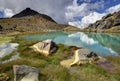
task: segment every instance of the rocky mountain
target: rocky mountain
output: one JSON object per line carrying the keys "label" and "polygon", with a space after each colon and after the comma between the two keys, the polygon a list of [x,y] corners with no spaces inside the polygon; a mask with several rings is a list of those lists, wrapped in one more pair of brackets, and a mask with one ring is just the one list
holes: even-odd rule
{"label": "rocky mountain", "polygon": [[26,9],[17,14],[13,16],[12,17],[12,18],[16,18],[29,16],[33,16],[37,15],[42,17],[48,20],[55,22],[52,18],[44,14],[41,14],[29,8],[26,8]]}
{"label": "rocky mountain", "polygon": [[29,32],[27,33],[31,32],[29,33],[43,32],[54,31],[58,31],[63,30],[61,31],[66,30],[79,30],[76,28],[68,25],[64,25],[58,24],[50,17],[46,15],[42,14],[39,13],[29,8],[26,8],[26,9],[17,14],[10,18],[1,18],[0,21],[0,31],[1,35],[3,33],[20,32],[20,33],[23,32],[27,32],[25,33]]}
{"label": "rocky mountain", "polygon": [[109,14],[105,16],[100,20],[96,21],[94,24],[90,24],[88,28],[84,29],[88,31],[102,32],[120,32],[120,11],[116,12],[112,14]]}

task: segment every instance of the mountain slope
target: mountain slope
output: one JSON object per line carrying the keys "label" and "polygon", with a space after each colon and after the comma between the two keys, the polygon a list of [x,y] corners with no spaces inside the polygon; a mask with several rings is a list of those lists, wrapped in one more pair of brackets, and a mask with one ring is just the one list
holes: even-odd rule
{"label": "mountain slope", "polygon": [[37,15],[48,20],[55,22],[52,18],[46,15],[42,14],[39,13],[29,8],[26,8],[26,9],[17,14],[13,16],[12,17],[12,18],[16,18],[29,16],[33,16]]}
{"label": "mountain slope", "polygon": [[116,12],[112,14],[109,14],[105,16],[100,20],[96,21],[94,24],[90,24],[88,28],[87,28],[84,30],[90,31],[103,32],[120,32],[120,11]]}
{"label": "mountain slope", "polygon": [[52,18],[46,15],[42,14],[39,13],[35,11],[30,9],[31,8],[26,8],[26,9],[15,15],[11,18],[6,18],[0,19],[0,33],[4,33],[17,32],[35,32],[33,33],[38,32],[43,32],[54,31],[67,30],[72,30],[70,29],[74,30],[78,29],[77,28],[66,25],[57,24]]}

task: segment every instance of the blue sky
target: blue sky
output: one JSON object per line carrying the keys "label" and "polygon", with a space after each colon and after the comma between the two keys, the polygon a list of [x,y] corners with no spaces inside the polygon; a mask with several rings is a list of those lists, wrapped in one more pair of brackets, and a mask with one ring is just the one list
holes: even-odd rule
{"label": "blue sky", "polygon": [[[106,10],[113,6],[120,4],[120,0],[77,0],[77,3],[79,6],[84,3],[91,4],[96,4],[94,3],[102,2],[103,3],[101,7],[97,9],[91,9],[91,11],[96,11],[94,12],[102,13],[106,12]],[[74,19],[75,21],[80,20],[83,18],[80,16],[76,16],[78,17],[74,17]]]}
{"label": "blue sky", "polygon": [[3,17],[9,17],[13,16],[13,15],[18,13],[23,10],[27,7],[29,7],[41,13],[48,15],[53,18],[56,22],[63,24],[68,24],[79,27],[80,28],[84,27],[92,23],[93,23],[98,20],[105,15],[120,10],[120,0],[0,0],[0,18]]}
{"label": "blue sky", "polygon": [[3,12],[0,11],[0,18],[4,17],[3,16]]}

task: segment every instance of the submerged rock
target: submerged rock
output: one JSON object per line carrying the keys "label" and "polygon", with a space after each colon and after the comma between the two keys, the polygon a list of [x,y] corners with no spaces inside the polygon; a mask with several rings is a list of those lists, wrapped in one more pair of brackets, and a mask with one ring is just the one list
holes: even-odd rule
{"label": "submerged rock", "polygon": [[38,80],[39,74],[38,68],[37,70],[36,68],[24,65],[15,65],[13,66],[14,76],[14,81],[40,81]]}
{"label": "submerged rock", "polygon": [[56,51],[57,49],[57,47],[55,43],[50,39],[40,42],[36,43],[38,44],[33,45],[33,48],[37,49],[35,50],[45,55],[46,56],[47,56],[51,53]]}

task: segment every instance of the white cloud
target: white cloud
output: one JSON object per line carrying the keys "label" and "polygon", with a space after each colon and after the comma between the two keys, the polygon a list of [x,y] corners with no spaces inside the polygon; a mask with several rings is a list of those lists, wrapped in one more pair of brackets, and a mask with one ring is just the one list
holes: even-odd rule
{"label": "white cloud", "polygon": [[[100,18],[104,16],[104,14],[100,14],[96,12],[93,11],[96,10],[100,8],[103,8],[104,6],[104,2],[103,1],[94,3],[89,4],[91,3],[82,3],[81,5],[77,5],[77,0],[74,0],[72,5],[71,5],[66,8],[67,10],[67,11],[65,15],[66,15],[66,19],[68,20],[68,24],[74,26],[78,27],[82,29],[86,27],[91,23],[93,23],[97,20],[102,19]],[[84,17],[80,20],[82,21],[74,21],[74,17],[76,17],[79,16]]]}
{"label": "white cloud", "polygon": [[[67,7],[68,12],[67,10],[66,15],[67,20],[68,18],[68,24],[74,26],[75,26],[82,29],[87,27],[89,24],[94,23],[98,20],[99,20],[104,16],[110,13],[112,13],[120,10],[120,4],[117,5],[109,8],[109,9],[106,10],[106,12],[102,13],[95,12],[94,9],[97,9],[105,7],[104,6],[104,1],[101,0],[101,2],[97,2],[93,4],[94,3],[89,4],[91,3],[82,3],[81,5],[77,5],[77,2],[75,3],[76,0],[74,0],[73,5]],[[75,22],[74,17],[77,17],[80,16],[83,18],[80,20],[76,21]]]}
{"label": "white cloud", "polygon": [[72,1],[74,0],[0,0],[0,7],[2,7],[2,9],[0,9],[0,11],[7,9],[13,10],[11,11],[15,14],[21,11],[27,7],[29,7],[39,12],[40,13],[46,14],[50,16],[59,23],[67,23],[65,17],[65,13],[66,9],[65,9],[68,5],[72,4]]}
{"label": "white cloud", "polygon": [[77,0],[74,0],[72,5],[71,5],[66,8],[67,10],[66,14],[65,12],[66,18],[68,21],[73,21],[74,19],[73,18],[77,16],[83,16],[81,17],[89,15],[89,13],[93,12],[90,10],[93,10],[98,9],[103,7],[103,3],[105,3],[103,1],[94,3],[89,4],[91,3],[83,3],[80,5],[77,4]]}
{"label": "white cloud", "polygon": [[4,16],[6,17],[10,17],[14,15],[13,11],[10,9],[5,9],[4,12]]}
{"label": "white cloud", "polygon": [[75,26],[81,28],[81,29],[86,28],[89,24],[94,23],[98,20],[100,20],[105,14],[106,13],[101,14],[96,12],[91,12],[89,15],[85,16],[80,20],[82,21],[77,21],[69,22],[69,25]]}
{"label": "white cloud", "polygon": [[82,18],[81,22],[88,23],[88,24],[93,23],[97,20],[101,19],[101,16],[102,18],[105,14],[104,13],[102,14],[95,12],[91,12],[90,14]]}
{"label": "white cloud", "polygon": [[108,10],[105,11],[108,13],[112,13],[116,12],[120,10],[120,4],[118,4],[118,5],[110,7]]}

